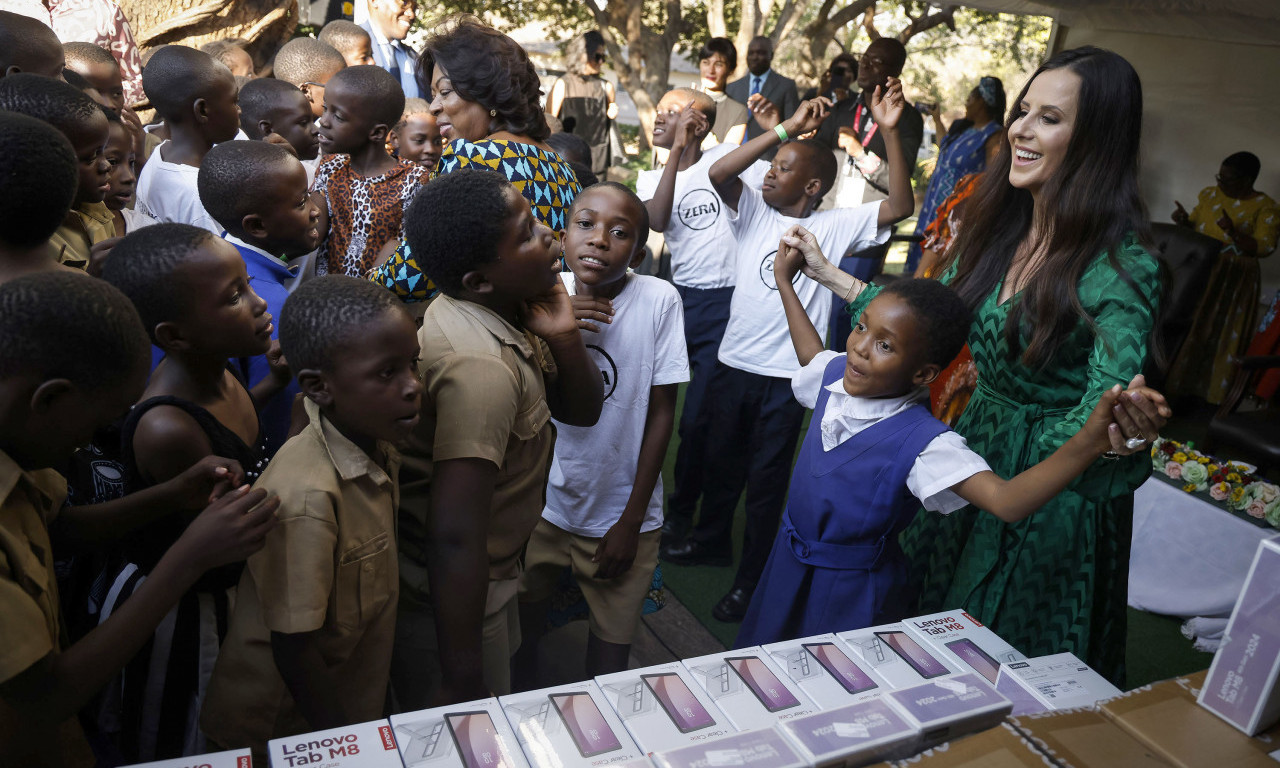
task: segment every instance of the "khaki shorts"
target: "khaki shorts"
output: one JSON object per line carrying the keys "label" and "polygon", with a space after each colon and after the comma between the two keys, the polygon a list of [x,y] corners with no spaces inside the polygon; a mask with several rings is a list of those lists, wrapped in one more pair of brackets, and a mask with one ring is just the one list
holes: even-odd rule
{"label": "khaki shorts", "polygon": [[658,562],[660,529],[639,534],[636,557],[631,568],[613,579],[601,580],[594,577],[598,565],[591,560],[602,539],[577,535],[554,526],[545,520],[540,520],[532,534],[526,551],[525,570],[521,580],[520,595],[521,602],[537,602],[552,597],[564,568],[570,566],[589,607],[590,631],[598,638],[610,643],[626,645],[632,642]]}

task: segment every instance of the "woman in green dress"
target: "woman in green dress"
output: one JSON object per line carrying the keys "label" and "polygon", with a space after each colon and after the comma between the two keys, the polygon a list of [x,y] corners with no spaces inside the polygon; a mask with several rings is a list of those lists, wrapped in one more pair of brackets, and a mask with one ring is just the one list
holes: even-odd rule
{"label": "woman in green dress", "polygon": [[[1040,67],[1018,97],[1006,122],[1007,142],[968,205],[965,226],[951,251],[943,277],[975,312],[968,342],[978,370],[978,389],[954,429],[1002,476],[1012,476],[1044,459],[1078,430],[1102,392],[1116,384],[1133,386],[1146,364],[1160,290],[1157,261],[1141,246],[1148,224],[1137,181],[1142,98],[1138,75],[1121,56],[1090,47],[1060,53]],[[901,538],[920,588],[919,613],[962,608],[1030,657],[1069,650],[1122,686],[1133,492],[1150,473],[1149,445],[1169,414],[1164,402],[1141,402],[1148,417],[1139,424],[1120,413],[1112,428],[1113,456],[1100,460],[1075,483],[1026,520],[1009,525],[969,507],[946,516],[921,512]],[[814,264],[815,277],[843,297],[861,289],[845,273]],[[847,308],[856,319],[877,288],[869,285]]]}

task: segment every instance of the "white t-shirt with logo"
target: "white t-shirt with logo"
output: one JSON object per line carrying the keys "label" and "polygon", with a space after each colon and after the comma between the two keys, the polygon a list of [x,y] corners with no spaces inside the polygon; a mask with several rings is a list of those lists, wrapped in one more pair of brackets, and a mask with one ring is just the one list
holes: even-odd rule
{"label": "white t-shirt with logo", "polygon": [[[542,517],[561,529],[592,538],[602,537],[622,514],[634,485],[649,404],[651,386],[689,382],[690,375],[684,337],[683,309],[679,295],[669,283],[654,277],[628,274],[626,287],[612,301],[614,310],[613,323],[600,323],[600,332],[581,331],[590,357],[600,366],[605,397],[600,418],[593,427],[578,427],[555,422],[558,431]],[[641,532],[656,530],[662,526],[662,484],[660,476],[651,495]],[[570,295],[576,294],[574,274],[565,271],[561,276]]]}
{"label": "white t-shirt with logo", "polygon": [[[871,203],[852,208],[815,212],[804,218],[787,217],[764,202],[760,191],[743,185],[736,213],[729,211],[729,221],[737,242],[737,275],[728,324],[719,348],[718,358],[722,363],[741,370],[762,375],[790,379],[801,368],[790,337],[786,318],[774,278],[773,265],[781,236],[793,225],[799,224],[814,234],[823,253],[827,255],[843,255],[852,243],[858,243],[860,248],[882,243],[889,237],[890,228],[877,225],[880,203]],[[825,343],[832,307],[833,293],[798,272],[792,284],[807,314]]]}
{"label": "white t-shirt with logo", "polygon": [[[735,274],[734,257],[735,244],[728,223],[725,206],[709,180],[709,169],[714,162],[737,147],[723,144],[707,150],[697,163],[682,171],[677,172],[673,198],[673,211],[663,235],[671,252],[672,279],[679,286],[701,289],[733,287]],[[663,169],[640,172],[636,183],[637,195],[645,202],[655,197]],[[757,160],[739,177],[745,185],[758,189],[770,164]]]}

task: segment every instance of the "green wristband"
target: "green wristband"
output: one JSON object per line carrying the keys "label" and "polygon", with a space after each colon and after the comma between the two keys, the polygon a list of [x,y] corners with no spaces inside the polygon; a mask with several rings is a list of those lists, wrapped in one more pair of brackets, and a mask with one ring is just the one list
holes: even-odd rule
{"label": "green wristband", "polygon": [[774,131],[781,141],[784,142],[788,141],[788,136],[787,132],[781,123],[780,123],[774,127]]}

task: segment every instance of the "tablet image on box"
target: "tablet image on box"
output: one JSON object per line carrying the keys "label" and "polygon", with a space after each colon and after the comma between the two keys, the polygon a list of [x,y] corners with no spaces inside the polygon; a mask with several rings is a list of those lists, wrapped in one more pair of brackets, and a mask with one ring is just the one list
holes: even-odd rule
{"label": "tablet image on box", "polygon": [[726,664],[741,678],[748,688],[769,712],[777,712],[782,710],[800,706],[801,702],[778,678],[761,658],[753,656],[725,657]]}
{"label": "tablet image on box", "polygon": [[487,710],[452,712],[445,715],[446,724],[465,768],[515,768],[505,751],[493,718]]}
{"label": "tablet image on box", "polygon": [[914,638],[904,631],[893,630],[873,632],[875,636],[882,641],[917,673],[926,680],[950,674],[950,670],[941,661],[931,654]]}
{"label": "tablet image on box", "polygon": [[834,642],[802,643],[803,649],[814,659],[850,694],[858,694],[878,688],[878,684],[840,648]]}
{"label": "tablet image on box", "polygon": [[684,680],[677,672],[640,675],[641,679],[654,695],[662,709],[682,734],[716,725],[716,721],[697,698]]}
{"label": "tablet image on box", "polygon": [[[434,765],[450,768],[526,768],[527,764],[497,700],[491,698],[453,706],[424,710],[392,716],[390,720],[404,766],[410,767]],[[552,704],[546,700],[546,708],[550,711]]]}
{"label": "tablet image on box", "polygon": [[1000,669],[1000,664],[969,638],[960,638],[944,643],[945,647],[950,650],[962,661],[981,674],[994,685],[997,681]]}
{"label": "tablet image on box", "polygon": [[583,758],[587,758],[622,749],[622,743],[610,727],[592,696],[584,691],[570,693],[552,693],[549,697]]}

